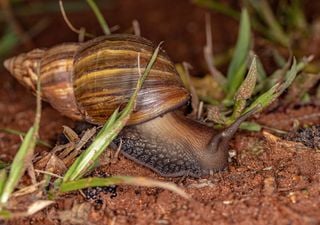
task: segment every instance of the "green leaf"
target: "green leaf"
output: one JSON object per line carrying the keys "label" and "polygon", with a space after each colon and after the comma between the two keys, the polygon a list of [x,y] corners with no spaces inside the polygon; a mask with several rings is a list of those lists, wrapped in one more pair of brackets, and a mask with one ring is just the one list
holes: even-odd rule
{"label": "green leaf", "polygon": [[249,16],[247,10],[243,9],[241,14],[240,29],[234,53],[232,60],[228,69],[227,78],[228,79],[227,86],[227,99],[230,100],[232,99],[236,91],[242,82],[244,78],[246,68],[246,64],[249,53],[251,43],[250,24]]}
{"label": "green leaf", "polygon": [[284,82],[275,84],[274,86],[264,93],[257,98],[245,111],[246,112],[247,112],[254,108],[258,105],[261,105],[261,110],[269,105],[283,93],[293,81],[299,71],[297,67],[296,59],[294,58],[292,65],[289,71],[286,73]]}

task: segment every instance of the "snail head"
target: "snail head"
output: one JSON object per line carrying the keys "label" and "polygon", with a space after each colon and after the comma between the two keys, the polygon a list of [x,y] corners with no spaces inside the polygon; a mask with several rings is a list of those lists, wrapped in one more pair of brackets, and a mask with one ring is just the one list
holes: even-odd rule
{"label": "snail head", "polygon": [[262,107],[259,103],[258,105],[249,111],[238,118],[237,118],[235,122],[233,123],[228,127],[217,135],[213,136],[210,142],[207,147],[206,157],[203,157],[204,160],[202,161],[203,167],[208,168],[215,170],[219,170],[227,166],[228,160],[228,144],[229,142],[233,137],[240,126],[242,122],[243,122],[251,116],[263,108]]}

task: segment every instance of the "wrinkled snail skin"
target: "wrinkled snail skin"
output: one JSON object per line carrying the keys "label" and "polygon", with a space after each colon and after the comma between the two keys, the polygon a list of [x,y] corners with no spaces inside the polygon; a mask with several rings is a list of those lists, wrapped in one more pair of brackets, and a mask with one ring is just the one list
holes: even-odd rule
{"label": "wrinkled snail skin", "polygon": [[[20,83],[35,92],[37,80],[40,79],[43,100],[47,101],[58,111],[64,115],[73,119],[86,121],[93,124],[103,124],[116,108],[125,106],[133,92],[140,76],[138,61],[138,55],[140,59],[140,69],[142,74],[156,47],[148,40],[134,35],[109,35],[96,38],[84,43],[65,43],[46,49],[36,49],[4,61],[4,65]],[[121,141],[121,150],[125,156],[155,171],[164,176],[182,176],[186,175],[197,177],[206,175],[213,171],[221,170],[227,166],[228,158],[228,142],[233,136],[242,121],[248,118],[253,112],[248,113],[241,117],[231,126],[219,133],[211,128],[190,119],[181,114],[177,109],[190,99],[189,93],[183,86],[173,64],[162,49],[143,86],[138,95],[135,109],[128,122],[127,127],[122,130],[114,142],[119,145]]]}
{"label": "wrinkled snail skin", "polygon": [[243,115],[234,123],[223,131],[218,132],[200,123],[181,115],[181,112],[177,111],[170,112],[156,118],[148,122],[133,126],[129,126],[122,130],[118,136],[114,141],[117,146],[121,145],[122,153],[127,157],[143,165],[148,167],[163,176],[170,177],[184,176],[201,177],[223,169],[228,165],[228,143],[235,133],[242,122],[253,114],[257,110],[253,110]]}

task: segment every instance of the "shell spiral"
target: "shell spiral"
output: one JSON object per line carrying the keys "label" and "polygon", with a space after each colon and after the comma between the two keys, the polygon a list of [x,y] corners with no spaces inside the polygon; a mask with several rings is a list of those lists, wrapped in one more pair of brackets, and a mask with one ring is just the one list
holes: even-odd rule
{"label": "shell spiral", "polygon": [[[103,124],[108,116],[110,116],[117,107],[124,107],[132,94],[140,76],[138,65],[138,53],[140,56],[140,66],[142,74],[151,57],[155,47],[151,42],[144,38],[132,35],[111,35],[97,38],[87,42],[78,49],[74,57],[73,88],[76,101],[79,109],[86,121],[96,124]],[[189,99],[189,95],[187,91],[183,86],[173,64],[162,49],[142,88],[139,92],[135,109],[128,123],[133,124],[141,123],[147,121],[176,108],[182,105]]]}

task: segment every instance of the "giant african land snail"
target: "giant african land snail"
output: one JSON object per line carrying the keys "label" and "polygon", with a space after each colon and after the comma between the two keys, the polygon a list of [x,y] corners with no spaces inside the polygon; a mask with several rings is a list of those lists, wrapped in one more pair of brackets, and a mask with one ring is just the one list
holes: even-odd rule
{"label": "giant african land snail", "polygon": [[[133,92],[139,77],[137,58],[139,52],[141,59],[141,68],[145,68],[154,49],[154,45],[149,41],[141,37],[130,35],[111,35],[96,38],[85,43],[67,43],[58,45],[48,49],[37,49],[5,61],[4,65],[21,83],[34,91],[38,80],[37,70],[39,70],[42,92],[42,98],[50,103],[56,110],[73,119],[82,120],[95,124],[103,124],[116,108],[125,105]],[[225,168],[228,161],[228,142],[233,136],[242,121],[249,117],[253,112],[247,113],[222,132],[218,132],[213,129],[182,115],[177,109],[186,103],[189,99],[189,93],[183,86],[173,64],[162,49],[138,96],[136,108],[131,117],[126,128],[122,130],[115,142],[119,143],[121,137],[123,154],[129,158],[154,170],[164,176],[180,176],[184,175],[201,176]]]}

